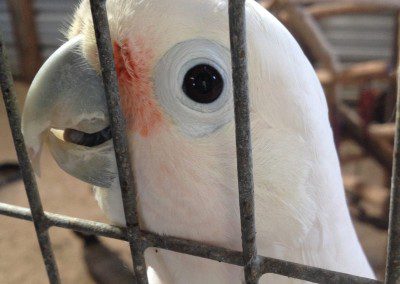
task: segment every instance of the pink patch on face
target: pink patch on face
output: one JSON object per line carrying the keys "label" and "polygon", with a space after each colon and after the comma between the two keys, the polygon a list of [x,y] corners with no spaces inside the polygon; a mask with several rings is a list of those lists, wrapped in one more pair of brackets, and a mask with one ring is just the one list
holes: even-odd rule
{"label": "pink patch on face", "polygon": [[141,136],[146,137],[153,133],[162,123],[163,119],[162,114],[153,96],[153,83],[151,79],[151,72],[150,63],[153,58],[152,50],[146,47],[143,38],[137,38],[133,44],[127,40],[124,40],[121,45],[114,41],[114,57],[119,84],[121,103],[127,122],[129,129],[138,132]]}

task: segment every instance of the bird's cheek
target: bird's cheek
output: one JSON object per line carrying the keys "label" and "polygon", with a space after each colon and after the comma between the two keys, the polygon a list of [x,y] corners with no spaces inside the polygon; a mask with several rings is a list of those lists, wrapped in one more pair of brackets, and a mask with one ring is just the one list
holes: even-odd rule
{"label": "bird's cheek", "polygon": [[153,53],[151,49],[147,47],[143,39],[139,38],[132,43],[128,40],[124,40],[120,43],[114,42],[114,55],[115,63],[119,84],[121,103],[127,122],[129,130],[136,132],[142,136],[147,137],[158,131],[163,124],[164,119],[161,111],[153,95],[154,92],[153,83],[151,79],[151,69],[150,65],[153,58]]}

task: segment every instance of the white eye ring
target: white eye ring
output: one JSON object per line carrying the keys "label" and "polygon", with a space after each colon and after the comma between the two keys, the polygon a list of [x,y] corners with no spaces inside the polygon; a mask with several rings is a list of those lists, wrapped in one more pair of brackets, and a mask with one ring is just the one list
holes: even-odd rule
{"label": "white eye ring", "polygon": [[[155,96],[160,104],[184,133],[193,137],[202,137],[215,131],[233,119],[233,110],[232,87],[230,52],[227,48],[215,42],[204,39],[195,39],[179,43],[170,49],[160,60],[155,68]],[[224,82],[224,87],[222,93],[214,102],[207,104],[198,103],[189,98],[182,89],[183,80],[186,74],[190,69],[199,64],[206,64],[215,68],[220,74]]]}

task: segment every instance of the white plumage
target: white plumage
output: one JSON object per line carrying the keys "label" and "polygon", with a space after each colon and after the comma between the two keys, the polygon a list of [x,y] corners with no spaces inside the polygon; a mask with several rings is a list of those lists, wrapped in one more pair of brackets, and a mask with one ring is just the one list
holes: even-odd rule
{"label": "white plumage", "polygon": [[[134,169],[137,184],[139,212],[142,229],[178,237],[186,238],[241,251],[241,238],[236,166],[227,0],[107,0],[107,6],[120,84],[121,98],[128,123]],[[323,91],[312,67],[291,34],[270,14],[253,0],[246,2],[248,47],[249,84],[254,165],[257,240],[258,254],[372,278],[374,276],[356,237],[346,204],[338,160],[329,123],[327,107]],[[23,123],[24,135],[34,158],[39,155],[41,141],[48,139],[53,154],[60,166],[71,174],[95,185],[96,197],[101,207],[113,222],[121,225],[125,222],[113,154],[110,141],[92,148],[71,144],[54,134],[54,130],[70,128],[90,133],[103,129],[108,123],[106,107],[101,99],[89,107],[83,96],[69,98],[83,79],[91,76],[78,74],[75,69],[81,68],[83,74],[99,69],[93,26],[88,1],[83,1],[76,14],[68,36],[75,41],[74,57],[81,56],[82,62],[70,62],[75,71],[64,71],[77,80],[76,84],[66,84],[68,88],[53,85],[46,89],[42,85],[55,84],[47,70],[57,60],[66,66],[66,59],[51,58],[42,69],[31,90],[25,108]],[[243,279],[242,268],[161,250],[149,249],[146,254],[150,283],[240,283]],[[200,104],[189,99],[182,90],[182,78],[190,68],[201,63],[216,67],[224,81],[224,90],[217,100],[209,104]],[[273,275],[262,277],[261,283],[296,283],[300,281]],[[91,79],[78,89],[89,88],[88,96],[103,95],[98,89],[98,81]],[[64,47],[63,54],[71,51],[68,47]],[[56,90],[59,95],[47,90]]]}

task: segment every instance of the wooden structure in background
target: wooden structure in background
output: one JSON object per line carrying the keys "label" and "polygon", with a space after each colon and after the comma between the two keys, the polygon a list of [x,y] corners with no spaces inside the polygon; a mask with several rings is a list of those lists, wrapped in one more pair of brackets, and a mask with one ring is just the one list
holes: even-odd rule
{"label": "wooden structure in background", "polygon": [[42,60],[40,55],[33,9],[32,2],[31,0],[7,0],[9,10],[12,16],[13,27],[20,57],[19,63],[20,65],[21,75],[23,79],[30,82],[34,77],[42,64]]}

